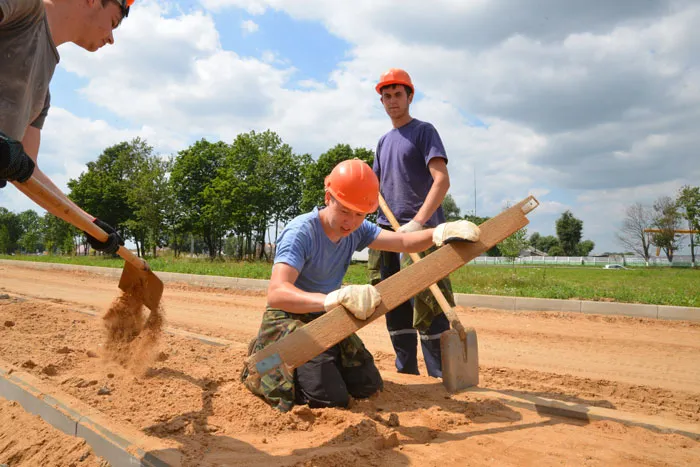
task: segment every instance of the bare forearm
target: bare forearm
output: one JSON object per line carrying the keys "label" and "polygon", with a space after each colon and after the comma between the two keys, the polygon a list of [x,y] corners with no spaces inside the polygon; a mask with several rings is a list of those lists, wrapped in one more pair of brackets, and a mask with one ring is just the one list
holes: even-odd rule
{"label": "bare forearm", "polygon": [[395,232],[386,230],[382,230],[377,238],[369,246],[371,249],[395,252],[412,253],[422,252],[434,245],[432,236],[434,228],[408,233]]}
{"label": "bare forearm", "polygon": [[[34,160],[36,166],[32,176],[41,183],[56,196],[79,212],[83,212],[90,217],[95,217],[88,214],[68,198],[39,167],[38,162],[38,153],[40,145],[40,131],[36,128],[29,126],[25,132],[25,136],[22,141],[22,145],[27,155]],[[21,186],[16,184],[19,189],[34,201],[46,209],[45,203],[40,201],[25,190]]]}
{"label": "bare forearm", "polygon": [[442,203],[450,187],[450,182],[448,177],[442,177],[435,180],[425,199],[424,203],[413,218],[423,226],[429,220]]}
{"label": "bare forearm", "polygon": [[290,313],[301,314],[324,311],[324,302],[326,295],[322,293],[312,293],[303,291],[290,284],[285,284],[281,285],[271,285],[268,291],[268,306],[280,309]]}

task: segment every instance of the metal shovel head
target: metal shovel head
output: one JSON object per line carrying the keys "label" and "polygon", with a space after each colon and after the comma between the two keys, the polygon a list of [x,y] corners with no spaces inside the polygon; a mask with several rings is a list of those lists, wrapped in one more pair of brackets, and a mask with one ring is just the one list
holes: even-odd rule
{"label": "metal shovel head", "polygon": [[441,338],[441,355],[443,380],[443,384],[449,392],[455,392],[469,387],[478,385],[479,380],[478,357],[478,345],[476,331],[472,328],[466,328],[466,339],[462,341],[458,331],[451,329],[442,333]]}
{"label": "metal shovel head", "polygon": [[151,271],[145,271],[137,268],[130,263],[125,262],[119,284],[119,288],[125,292],[133,294],[143,300],[143,304],[152,311],[157,312],[163,292],[163,282]]}

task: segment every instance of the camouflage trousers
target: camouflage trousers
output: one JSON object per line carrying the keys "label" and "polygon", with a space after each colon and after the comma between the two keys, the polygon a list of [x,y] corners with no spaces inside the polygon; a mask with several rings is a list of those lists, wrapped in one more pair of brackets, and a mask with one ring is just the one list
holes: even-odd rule
{"label": "camouflage trousers", "polygon": [[[262,398],[273,407],[283,412],[289,411],[294,405],[297,400],[295,374],[289,374],[284,368],[279,368],[260,376],[250,373],[247,367],[244,367],[241,376],[241,380],[250,391]],[[250,355],[281,339],[305,324],[319,317],[322,313],[298,314],[287,313],[283,310],[267,307],[255,342],[248,350]],[[355,333],[338,343],[340,358],[339,364],[344,368],[359,367],[373,362],[372,356],[366,349],[360,338]]]}
{"label": "camouflage trousers", "polygon": [[[420,331],[426,331],[431,325],[433,318],[443,313],[436,299],[428,288],[418,293],[413,300],[413,327]],[[368,267],[369,279],[371,284],[376,285],[394,272],[387,274],[385,265],[390,263],[388,255],[397,255],[398,253],[373,250],[369,249]],[[454,297],[449,277],[445,277],[436,283],[442,292],[450,306],[455,307]],[[400,268],[403,269],[413,264],[409,254],[401,254],[400,264]],[[434,246],[423,253],[418,254],[422,258],[438,249]],[[382,268],[384,272],[385,277],[382,277]]]}

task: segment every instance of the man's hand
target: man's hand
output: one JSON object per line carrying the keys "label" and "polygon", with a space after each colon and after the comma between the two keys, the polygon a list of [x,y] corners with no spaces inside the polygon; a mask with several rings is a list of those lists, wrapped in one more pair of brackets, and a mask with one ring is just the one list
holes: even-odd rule
{"label": "man's hand", "polygon": [[368,285],[353,285],[347,286],[329,293],[326,297],[324,305],[325,310],[329,311],[341,304],[358,319],[365,320],[370,316],[381,302],[381,297],[375,286]]}
{"label": "man's hand", "polygon": [[30,178],[35,168],[35,163],[25,152],[21,142],[12,139],[0,132],[0,188],[6,186],[6,180],[24,182]]}
{"label": "man's hand", "polygon": [[433,240],[435,245],[439,247],[446,243],[453,241],[466,241],[475,242],[479,240],[480,230],[478,226],[470,221],[460,220],[461,221],[450,222],[441,224],[436,227],[433,232]]}
{"label": "man's hand", "polygon": [[423,226],[418,222],[414,220],[412,220],[398,228],[398,232],[405,233],[415,232],[418,231],[423,230]]}
{"label": "man's hand", "polygon": [[112,254],[116,253],[121,245],[124,245],[124,241],[114,228],[108,224],[96,218],[93,223],[102,229],[106,233],[108,234],[108,238],[105,242],[101,242],[87,233],[85,232],[88,242],[93,249],[104,252],[105,253]]}

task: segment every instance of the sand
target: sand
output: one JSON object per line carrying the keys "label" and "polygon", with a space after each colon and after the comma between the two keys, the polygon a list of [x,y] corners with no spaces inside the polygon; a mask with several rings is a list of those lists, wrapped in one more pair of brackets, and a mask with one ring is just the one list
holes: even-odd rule
{"label": "sand", "polygon": [[37,416],[26,413],[18,403],[0,398],[0,464],[6,464],[10,466],[57,466],[90,467],[96,466],[103,467],[108,465],[104,460],[95,456],[92,450],[84,440],[67,435],[54,428]]}
{"label": "sand", "polygon": [[[108,357],[102,320],[79,311],[104,312],[118,293],[114,280],[82,273],[61,275],[2,266],[0,290],[11,297],[0,301],[0,359],[51,384],[118,421],[157,438],[182,452],[185,465],[312,465],[317,466],[396,465],[696,465],[700,464],[700,442],[680,435],[666,435],[613,422],[587,423],[511,408],[498,401],[470,393],[449,395],[437,380],[424,376],[408,376],[395,373],[390,343],[380,322],[363,329],[362,334],[385,379],[385,391],[370,400],[359,401],[349,410],[296,408],[288,414],[279,414],[250,393],[237,381],[247,344],[256,331],[265,299],[263,294],[187,287],[167,287],[164,299],[169,326],[231,340],[233,345],[216,347],[178,335],[163,334],[152,359],[141,370]],[[462,310],[462,319],[477,329],[480,341],[482,388],[519,391],[690,423],[700,422],[700,327],[689,323],[546,313],[515,314],[490,310]],[[28,287],[23,279],[29,275],[43,284],[40,291]]]}

